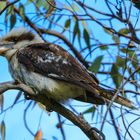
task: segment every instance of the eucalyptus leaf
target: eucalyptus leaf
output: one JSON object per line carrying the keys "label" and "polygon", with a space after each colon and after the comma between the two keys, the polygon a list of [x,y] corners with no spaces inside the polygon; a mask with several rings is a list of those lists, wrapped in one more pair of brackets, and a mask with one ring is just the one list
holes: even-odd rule
{"label": "eucalyptus leaf", "polygon": [[4,9],[6,7],[6,3],[8,2],[5,1],[0,1],[0,11]]}
{"label": "eucalyptus leaf", "polygon": [[95,73],[97,73],[100,67],[101,63],[103,59],[103,55],[97,57],[89,68],[89,70]]}
{"label": "eucalyptus leaf", "polygon": [[127,28],[123,28],[121,29],[120,29],[118,33],[125,35],[130,33],[130,30]]}
{"label": "eucalyptus leaf", "polygon": [[111,76],[114,83],[116,87],[116,88],[120,88],[119,87],[122,82],[122,78],[123,78],[119,72],[119,67],[115,64],[113,64],[111,70]]}
{"label": "eucalyptus leaf", "polygon": [[11,14],[10,19],[10,29],[12,29],[16,23],[16,17],[15,13],[13,14]]}
{"label": "eucalyptus leaf", "polygon": [[6,128],[5,122],[3,121],[2,120],[1,127],[1,140],[5,140]]}
{"label": "eucalyptus leaf", "polygon": [[85,28],[83,32],[84,39],[86,43],[89,50],[90,50],[90,40],[89,33]]}

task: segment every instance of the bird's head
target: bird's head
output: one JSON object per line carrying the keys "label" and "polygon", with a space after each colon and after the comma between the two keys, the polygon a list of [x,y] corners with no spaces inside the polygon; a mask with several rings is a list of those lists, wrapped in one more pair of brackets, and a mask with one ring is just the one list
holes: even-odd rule
{"label": "bird's head", "polygon": [[43,41],[38,35],[35,35],[30,31],[24,28],[19,28],[21,29],[13,30],[6,35],[4,37],[0,38],[0,55],[4,56],[8,58],[10,58],[18,49],[23,48],[31,44],[40,43],[44,42]]}

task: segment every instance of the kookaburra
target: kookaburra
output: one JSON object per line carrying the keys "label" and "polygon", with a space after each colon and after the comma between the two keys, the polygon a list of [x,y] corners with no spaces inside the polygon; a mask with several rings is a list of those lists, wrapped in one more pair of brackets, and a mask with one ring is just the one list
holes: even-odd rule
{"label": "kookaburra", "polygon": [[[57,45],[43,41],[38,35],[34,35],[31,31],[29,31],[24,28],[20,29],[14,30],[9,33],[5,36],[0,39],[0,55],[6,57],[8,61],[11,74],[15,81],[26,84],[27,85],[35,90],[37,94],[44,94],[48,98],[52,99],[58,102],[62,102],[69,99],[73,99],[81,101],[95,104],[99,105],[104,104],[111,101],[114,95],[115,94],[111,91],[106,90],[100,87],[98,81],[94,75],[86,70],[86,68],[79,63],[72,55],[61,47]],[[128,107],[133,108],[132,102],[125,98],[117,95],[115,102]]]}

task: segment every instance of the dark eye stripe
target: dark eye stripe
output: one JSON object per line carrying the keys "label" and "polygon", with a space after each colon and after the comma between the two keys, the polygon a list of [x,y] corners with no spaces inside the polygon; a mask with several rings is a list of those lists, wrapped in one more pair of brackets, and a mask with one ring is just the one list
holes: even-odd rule
{"label": "dark eye stripe", "polygon": [[26,40],[32,41],[33,40],[35,36],[30,32],[26,32],[28,33],[25,33],[18,37],[17,41],[21,41]]}
{"label": "dark eye stripe", "polygon": [[30,32],[25,32],[27,33],[24,33],[19,36],[12,36],[5,38],[5,41],[8,41],[18,43],[16,42],[27,40],[32,41],[33,40],[35,36]]}

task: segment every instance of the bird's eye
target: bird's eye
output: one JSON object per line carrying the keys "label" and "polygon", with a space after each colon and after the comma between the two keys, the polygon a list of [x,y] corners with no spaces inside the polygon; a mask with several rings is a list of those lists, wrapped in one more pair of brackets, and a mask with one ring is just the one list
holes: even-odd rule
{"label": "bird's eye", "polygon": [[16,43],[18,40],[17,38],[13,38],[12,41]]}

